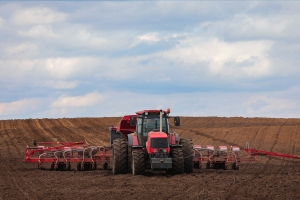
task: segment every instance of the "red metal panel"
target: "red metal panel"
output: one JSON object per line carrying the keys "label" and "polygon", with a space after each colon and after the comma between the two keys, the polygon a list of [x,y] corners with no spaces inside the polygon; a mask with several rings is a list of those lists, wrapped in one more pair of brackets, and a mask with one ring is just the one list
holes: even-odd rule
{"label": "red metal panel", "polygon": [[130,123],[130,117],[135,116],[133,117],[137,117],[137,115],[125,115],[118,124],[117,127],[117,131],[123,135],[125,139],[126,138],[127,140],[127,135],[136,131],[136,126],[131,126]]}
{"label": "red metal panel", "polygon": [[133,146],[139,146],[138,139],[137,135],[135,134],[132,135],[132,140]]}

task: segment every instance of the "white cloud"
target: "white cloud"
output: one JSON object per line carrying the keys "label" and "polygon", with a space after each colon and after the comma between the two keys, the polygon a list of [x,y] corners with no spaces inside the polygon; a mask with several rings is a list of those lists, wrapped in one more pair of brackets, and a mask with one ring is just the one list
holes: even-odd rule
{"label": "white cloud", "polygon": [[160,41],[160,38],[159,38],[157,33],[149,33],[144,35],[138,36],[138,38],[139,40],[147,42],[152,43]]}
{"label": "white cloud", "polygon": [[291,115],[296,114],[292,112],[292,110],[296,110],[299,105],[296,101],[290,100],[292,99],[274,97],[270,97],[267,95],[261,94],[263,95],[254,94],[254,95],[250,97],[248,101],[244,102],[243,105],[247,107],[247,115],[253,116],[257,115],[261,115],[263,114],[267,116],[272,114],[273,113],[277,113],[289,111]]}
{"label": "white cloud", "polygon": [[58,12],[48,8],[44,7],[34,7],[32,8],[28,8],[21,10],[15,12],[12,17],[12,22],[17,25],[39,24],[49,24],[54,22],[61,21],[65,20],[67,16],[65,13]]}
{"label": "white cloud", "polygon": [[146,90],[145,93],[123,92],[118,92],[112,91],[104,93],[94,92],[76,96],[70,96],[64,95],[55,99],[53,98],[26,99],[13,102],[4,103],[0,103],[0,119],[15,118],[25,118],[32,117],[36,118],[80,117],[92,117],[121,116],[127,114],[132,114],[136,111],[144,109],[162,109],[171,108],[171,115],[188,116],[221,116],[232,117],[236,116],[251,117],[274,117],[289,118],[300,117],[299,88],[295,88],[292,90],[284,90],[272,92],[250,93],[242,92],[229,93],[225,92],[204,92],[184,93],[162,94],[148,94]]}
{"label": "white cloud", "polygon": [[1,16],[0,19],[0,30],[2,28],[5,22],[5,18],[4,20]]}
{"label": "white cloud", "polygon": [[79,81],[68,81],[52,80],[47,80],[49,81],[45,80],[47,81],[38,81],[36,84],[36,86],[42,87],[46,87],[54,89],[72,89],[76,88],[79,84]]}
{"label": "white cloud", "polygon": [[[25,59],[20,60],[14,59],[9,59],[7,60],[0,60],[0,71],[1,69],[0,77],[2,81],[8,80],[13,81],[14,81],[17,83],[22,80],[24,80],[28,79],[28,74],[32,73],[33,68],[34,70],[34,65],[38,62],[35,60]],[[22,85],[23,84],[18,85],[21,87]],[[27,80],[30,81],[30,80],[31,79]]]}
{"label": "white cloud", "polygon": [[77,39],[74,41],[77,41],[80,45],[85,46],[87,46],[91,48],[101,49],[106,47],[109,45],[109,41],[104,37],[99,36],[91,33],[94,31],[86,30],[79,30],[76,35]]}
{"label": "white cloud", "polygon": [[[17,107],[23,104],[26,108],[26,100],[15,101],[15,97],[23,100],[25,92],[19,92],[26,88],[32,95],[47,96],[42,102],[51,102],[45,107],[40,106],[36,117],[89,116],[114,116],[133,112],[139,109],[169,107],[169,99],[172,99],[173,110],[180,115],[257,116],[299,116],[299,91],[287,92],[287,88],[297,85],[299,44],[300,18],[298,4],[253,2],[224,3],[214,2],[171,2],[159,1],[157,2],[97,2],[79,3],[65,9],[62,4],[46,4],[42,2],[29,4],[9,3],[0,8],[0,36],[6,39],[1,41],[0,78],[2,99],[11,100],[11,103],[1,103],[1,109],[9,113],[5,106]],[[270,85],[276,81],[282,83],[281,91],[274,93]],[[121,91],[120,87],[128,92],[119,92],[103,93],[102,90]],[[169,95],[159,95],[168,89],[176,92]],[[259,91],[242,93],[234,91],[252,91],[260,86]],[[208,93],[188,93],[194,91],[204,90]],[[29,110],[22,110],[23,116],[28,116]],[[130,92],[130,91],[145,91],[145,94]],[[57,97],[63,92],[68,92],[68,95]],[[93,92],[97,86],[101,93]],[[174,84],[174,88],[163,86]],[[212,92],[213,90],[233,92]],[[267,94],[261,94],[262,89]],[[154,91],[158,94],[148,94]],[[94,107],[100,108],[96,112]]]}
{"label": "white cloud", "polygon": [[218,36],[221,31],[224,36],[233,40],[239,40],[242,38],[246,38],[250,40],[259,38],[263,39],[267,38],[271,39],[288,37],[299,38],[299,34],[295,36],[295,34],[299,29],[300,15],[293,13],[285,14],[279,13],[276,15],[267,15],[255,14],[251,15],[243,13],[236,13],[233,17],[218,21],[209,21],[201,22],[198,27],[195,28],[195,30],[203,32],[207,35],[214,36]]}
{"label": "white cloud", "polygon": [[24,99],[20,100],[11,102],[4,103],[0,103],[0,116],[2,118],[1,116],[13,116],[13,118],[20,118],[17,116],[21,116],[23,114],[21,113],[31,112],[35,110],[40,102],[40,99]]}
{"label": "white cloud", "polygon": [[34,55],[37,55],[38,51],[38,46],[36,44],[30,43],[21,43],[23,44],[14,45],[16,46],[11,46],[7,47],[6,52],[8,56],[14,56],[14,57],[18,56],[18,58],[22,57],[26,57]]}
{"label": "white cloud", "polygon": [[91,107],[104,101],[105,97],[105,96],[96,92],[92,92],[94,93],[89,93],[83,96],[62,96],[53,102],[52,101],[51,107],[64,107],[62,108],[69,107]]}
{"label": "white cloud", "polygon": [[23,37],[29,37],[37,39],[38,38],[53,38],[53,39],[58,37],[53,31],[51,26],[49,25],[38,25],[33,27],[27,31],[19,31],[18,34]]}
{"label": "white cloud", "polygon": [[270,61],[268,56],[268,52],[274,42],[268,41],[251,41],[229,42],[222,41],[218,39],[211,39],[196,37],[193,36],[183,41],[172,50],[164,52],[163,56],[178,63],[182,63],[186,66],[192,65],[195,66],[205,63],[209,68],[212,75],[219,75],[223,77],[230,77],[234,78],[247,77],[256,77],[270,75],[271,71]]}

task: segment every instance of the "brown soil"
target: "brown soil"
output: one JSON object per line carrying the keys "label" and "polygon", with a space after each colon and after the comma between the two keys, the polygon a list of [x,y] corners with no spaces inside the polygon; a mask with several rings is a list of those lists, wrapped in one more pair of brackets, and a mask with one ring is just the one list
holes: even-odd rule
{"label": "brown soil", "polygon": [[[300,160],[285,160],[278,158],[260,157],[257,164],[242,163],[240,171],[232,170],[195,169],[193,173],[172,176],[163,172],[149,171],[143,176],[133,176],[129,174],[121,175],[112,175],[111,171],[101,170],[77,172],[74,165],[71,171],[50,171],[48,165],[46,170],[38,170],[36,164],[23,163],[23,155],[26,145],[32,146],[33,139],[40,141],[81,141],[85,139],[92,145],[108,145],[109,139],[108,127],[117,124],[121,117],[112,118],[40,119],[16,120],[0,120],[0,199],[141,199],[168,199],[172,198],[179,199],[300,199]],[[300,119],[238,118],[200,117],[181,117],[181,127],[172,129],[182,137],[192,138],[194,144],[219,146],[220,145],[237,145],[244,148],[246,141],[250,143],[251,147],[276,152],[300,155]]]}

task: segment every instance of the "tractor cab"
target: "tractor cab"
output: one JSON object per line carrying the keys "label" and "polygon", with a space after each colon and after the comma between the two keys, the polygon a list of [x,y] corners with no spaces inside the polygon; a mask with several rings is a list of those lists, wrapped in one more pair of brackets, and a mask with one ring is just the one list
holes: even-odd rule
{"label": "tractor cab", "polygon": [[140,146],[146,146],[146,143],[148,139],[148,134],[151,132],[156,132],[163,133],[163,135],[168,135],[169,133],[169,125],[168,121],[170,110],[171,109],[169,109],[165,111],[159,110],[145,110],[136,112],[137,116],[138,117],[131,117],[130,122],[131,125],[136,125],[136,133],[138,138],[138,142]]}

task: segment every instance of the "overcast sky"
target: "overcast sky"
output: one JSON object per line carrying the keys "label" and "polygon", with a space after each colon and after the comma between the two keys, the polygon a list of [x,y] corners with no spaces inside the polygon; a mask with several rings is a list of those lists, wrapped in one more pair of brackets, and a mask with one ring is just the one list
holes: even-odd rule
{"label": "overcast sky", "polygon": [[224,116],[300,118],[300,1],[294,1],[167,1],[62,1],[6,2],[0,1],[0,119],[82,117],[122,116],[143,109],[164,109],[171,107],[171,115],[190,116]]}

